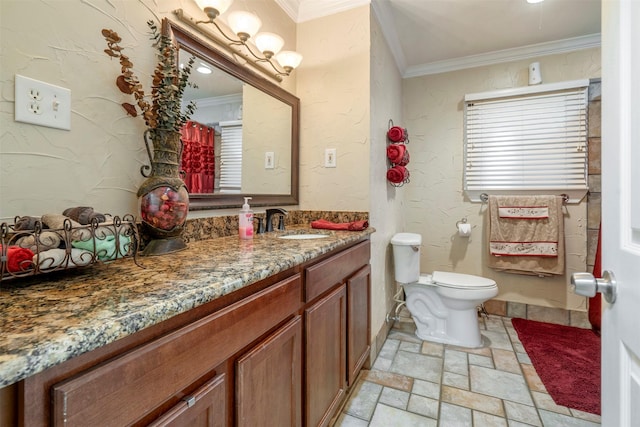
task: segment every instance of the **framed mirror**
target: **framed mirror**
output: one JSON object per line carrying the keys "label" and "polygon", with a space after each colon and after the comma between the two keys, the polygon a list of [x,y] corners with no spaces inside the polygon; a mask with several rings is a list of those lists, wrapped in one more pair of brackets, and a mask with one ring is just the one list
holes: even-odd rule
{"label": "framed mirror", "polygon": [[182,168],[185,172],[185,181],[190,193],[190,210],[196,210],[238,207],[242,205],[244,197],[252,197],[251,206],[292,205],[298,203],[298,180],[300,103],[298,98],[249,69],[238,64],[212,45],[169,20],[163,19],[163,33],[171,35],[178,47],[180,63],[186,63],[192,57],[196,57],[190,79],[198,88],[185,90],[183,101],[186,105],[191,99],[196,103],[197,109],[183,129],[182,138],[184,145]]}

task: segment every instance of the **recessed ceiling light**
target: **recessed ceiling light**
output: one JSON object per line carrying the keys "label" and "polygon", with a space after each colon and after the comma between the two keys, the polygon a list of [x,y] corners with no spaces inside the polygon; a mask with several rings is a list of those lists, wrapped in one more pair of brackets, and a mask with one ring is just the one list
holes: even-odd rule
{"label": "recessed ceiling light", "polygon": [[211,68],[208,67],[203,64],[202,64],[196,68],[196,71],[203,74],[211,74],[212,72]]}

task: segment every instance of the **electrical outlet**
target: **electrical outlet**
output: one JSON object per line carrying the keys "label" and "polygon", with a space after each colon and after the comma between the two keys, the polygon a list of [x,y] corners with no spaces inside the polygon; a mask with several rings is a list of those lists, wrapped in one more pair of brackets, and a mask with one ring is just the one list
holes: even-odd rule
{"label": "electrical outlet", "polygon": [[265,169],[274,169],[275,165],[274,166],[275,160],[274,152],[265,152]]}
{"label": "electrical outlet", "polygon": [[70,130],[71,94],[69,89],[53,85],[15,74],[15,120],[21,122],[66,130]]}
{"label": "electrical outlet", "polygon": [[337,159],[336,158],[337,154],[335,148],[328,148],[326,149],[325,150],[325,159],[324,166],[327,168],[335,168],[337,163]]}

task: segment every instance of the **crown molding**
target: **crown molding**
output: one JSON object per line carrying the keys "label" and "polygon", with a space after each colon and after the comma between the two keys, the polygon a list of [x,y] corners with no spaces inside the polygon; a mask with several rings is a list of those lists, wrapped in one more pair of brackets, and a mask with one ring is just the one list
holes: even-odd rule
{"label": "crown molding", "polygon": [[284,10],[287,15],[296,23],[298,23],[298,13],[300,6],[300,0],[275,0],[276,3],[280,8]]}
{"label": "crown molding", "polygon": [[597,47],[601,46],[601,35],[600,33],[590,35],[561,40],[514,48],[447,60],[433,62],[404,68],[402,74],[404,78],[435,74],[508,62],[580,50]]}
{"label": "crown molding", "polygon": [[325,0],[321,1],[311,0],[274,0],[291,18],[294,22],[299,23],[330,15],[352,9],[361,6],[370,4],[372,0]]}

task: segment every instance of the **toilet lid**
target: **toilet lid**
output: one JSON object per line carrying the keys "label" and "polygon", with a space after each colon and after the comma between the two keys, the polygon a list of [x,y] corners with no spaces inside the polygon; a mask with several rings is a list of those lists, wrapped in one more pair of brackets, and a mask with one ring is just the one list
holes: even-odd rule
{"label": "toilet lid", "polygon": [[408,246],[409,245],[421,245],[422,236],[420,234],[412,233],[397,233],[392,237],[391,242],[392,245]]}
{"label": "toilet lid", "polygon": [[431,280],[438,285],[453,288],[465,288],[482,289],[493,288],[497,286],[494,280],[478,276],[472,275],[448,272],[434,271]]}

